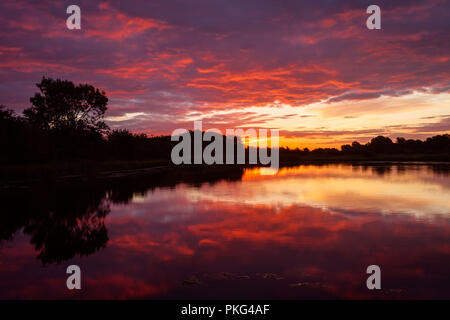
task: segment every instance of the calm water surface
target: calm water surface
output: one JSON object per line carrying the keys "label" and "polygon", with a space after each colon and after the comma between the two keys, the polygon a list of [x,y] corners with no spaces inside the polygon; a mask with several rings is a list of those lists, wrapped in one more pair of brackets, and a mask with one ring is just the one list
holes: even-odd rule
{"label": "calm water surface", "polygon": [[[0,225],[0,298],[146,298],[155,299],[190,298],[267,298],[271,299],[338,298],[450,298],[450,178],[447,166],[412,165],[372,166],[333,165],[317,166],[311,165],[280,169],[276,176],[260,176],[260,169],[248,169],[237,176],[176,183],[167,186],[144,182],[145,177],[126,182],[116,181],[98,186],[90,184],[63,187],[47,186],[9,192],[2,197]],[[372,264],[380,265],[382,274],[382,291],[367,291],[365,269]],[[69,264],[78,264],[82,271],[82,291],[66,290],[66,269]]]}

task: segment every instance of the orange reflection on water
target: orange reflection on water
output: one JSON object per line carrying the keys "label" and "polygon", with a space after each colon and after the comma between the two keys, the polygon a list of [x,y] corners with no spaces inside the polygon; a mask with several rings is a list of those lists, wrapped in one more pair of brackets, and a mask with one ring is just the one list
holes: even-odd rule
{"label": "orange reflection on water", "polygon": [[343,165],[330,165],[316,166],[311,165],[287,168],[282,168],[275,176],[260,176],[259,168],[246,170],[242,179],[247,182],[244,190],[238,187],[231,197],[237,202],[244,201],[258,203],[264,203],[303,204],[315,207],[343,210],[354,210],[392,214],[402,213],[428,218],[438,215],[450,215],[450,182],[447,175],[432,175],[426,166],[374,166],[370,167]]}
{"label": "orange reflection on water", "polygon": [[[283,168],[274,176],[260,176],[258,169],[247,170],[241,180],[198,184],[179,184],[172,188],[159,188],[137,195],[128,204],[111,204],[111,211],[105,219],[109,240],[104,250],[86,258],[72,258],[67,264],[79,264],[84,271],[86,285],[77,297],[86,298],[205,298],[246,299],[272,298],[450,298],[450,281],[447,273],[450,268],[449,177],[424,166],[371,166],[329,165]],[[11,244],[14,250],[5,250],[0,267],[0,296],[42,297],[41,288],[47,286],[46,297],[70,297],[58,281],[61,267],[51,266],[40,270],[41,274],[33,279],[25,276],[36,262],[23,238]],[[367,265],[378,264],[382,271],[382,292],[369,291],[365,286]]]}

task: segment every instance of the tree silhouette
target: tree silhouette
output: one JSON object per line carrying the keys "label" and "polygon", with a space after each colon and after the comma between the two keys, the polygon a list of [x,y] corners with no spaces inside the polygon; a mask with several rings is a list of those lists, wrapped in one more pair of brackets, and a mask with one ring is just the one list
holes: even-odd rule
{"label": "tree silhouette", "polygon": [[368,146],[369,148],[370,149],[377,153],[389,153],[393,151],[394,149],[394,145],[391,139],[387,137],[381,136],[377,136],[371,140]]}
{"label": "tree silhouette", "polygon": [[43,264],[59,263],[77,256],[87,256],[105,248],[108,241],[108,232],[104,221],[110,210],[109,200],[105,198],[105,188],[91,184],[87,186],[76,184],[71,185],[63,184],[57,185],[46,185],[32,186],[26,189],[12,189],[0,195],[0,210],[2,214],[0,218],[0,246],[6,241],[13,239],[19,230],[30,236],[30,243],[34,246],[39,258]]}
{"label": "tree silhouette", "polygon": [[9,109],[5,106],[4,105],[0,105],[0,121],[10,121],[14,119],[14,111],[10,109]]}
{"label": "tree silhouette", "polygon": [[[37,85],[40,91],[30,98],[32,106],[24,111],[24,116],[16,115],[12,110],[0,105],[0,164],[72,163],[81,164],[81,171],[88,169],[88,173],[95,173],[91,163],[105,162],[107,166],[115,161],[144,162],[171,164],[171,152],[175,143],[170,136],[149,136],[132,132],[127,129],[110,130],[104,120],[108,99],[104,92],[87,84],[76,85],[70,81],[43,77]],[[444,134],[430,137],[423,141],[399,137],[393,142],[390,137],[379,136],[364,144],[355,141],[351,144],[342,145],[341,148],[295,149],[280,147],[279,154],[281,163],[298,163],[303,161],[316,160],[322,161],[349,160],[450,161],[450,134]],[[233,139],[236,151],[238,141]],[[246,160],[248,157],[249,149],[246,149]],[[224,136],[224,142],[228,139]]]}
{"label": "tree silhouette", "polygon": [[108,99],[103,91],[101,91],[88,84],[80,84],[76,87],[73,82],[65,80],[47,78],[43,77],[40,83],[36,84],[41,93],[36,93],[30,100],[33,106],[23,111],[30,123],[44,130],[78,131],[89,131],[102,134],[107,132],[108,128],[103,118],[107,108]]}

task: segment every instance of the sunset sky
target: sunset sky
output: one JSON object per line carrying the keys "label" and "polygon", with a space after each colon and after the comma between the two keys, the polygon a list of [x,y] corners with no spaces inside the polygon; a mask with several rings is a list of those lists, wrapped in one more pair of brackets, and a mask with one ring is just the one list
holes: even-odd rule
{"label": "sunset sky", "polygon": [[[193,120],[203,120],[203,128],[275,128],[280,130],[280,144],[292,147],[323,147],[336,146],[356,140],[365,142],[378,135],[421,139],[450,131],[450,0],[403,0],[377,1],[321,0],[311,1],[221,0],[71,1],[20,1],[1,0],[0,8],[0,103],[20,112],[30,105],[29,99],[37,90],[35,84],[44,76],[91,84],[104,90],[109,98],[108,123],[112,128],[124,128],[149,134],[169,134],[176,128],[193,129]],[[381,7],[382,30],[368,30],[366,26],[366,7],[375,3]],[[66,25],[66,7],[75,3],[81,7],[81,30],[67,30]]]}

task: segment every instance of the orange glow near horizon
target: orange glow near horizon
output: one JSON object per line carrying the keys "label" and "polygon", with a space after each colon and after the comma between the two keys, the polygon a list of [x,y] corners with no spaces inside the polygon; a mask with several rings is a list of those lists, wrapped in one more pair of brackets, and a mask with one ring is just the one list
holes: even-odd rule
{"label": "orange glow near horizon", "polygon": [[[193,120],[204,120],[204,128],[271,128],[280,130],[280,146],[292,148],[313,148],[337,147],[355,141],[364,143],[379,135],[395,138],[420,139],[450,132],[450,51],[440,43],[448,43],[448,32],[440,26],[448,22],[448,2],[434,1],[391,3],[383,5],[383,25],[390,26],[378,33],[367,29],[364,23],[365,12],[359,4],[350,2],[343,6],[314,2],[291,1],[289,5],[272,4],[274,10],[264,10],[264,5],[251,7],[233,2],[223,2],[218,6],[205,2],[200,14],[196,4],[152,1],[136,12],[132,2],[125,4],[83,2],[83,21],[81,30],[69,31],[62,22],[63,3],[26,4],[22,1],[8,1],[0,4],[0,17],[4,25],[0,48],[0,73],[4,78],[4,86],[0,87],[1,103],[19,112],[29,106],[29,98],[36,90],[34,84],[43,76],[66,79],[78,83],[88,83],[105,91],[109,99],[106,122],[114,129],[118,128],[151,135],[169,135],[176,128],[191,128]],[[175,12],[184,12],[182,20]]]}

